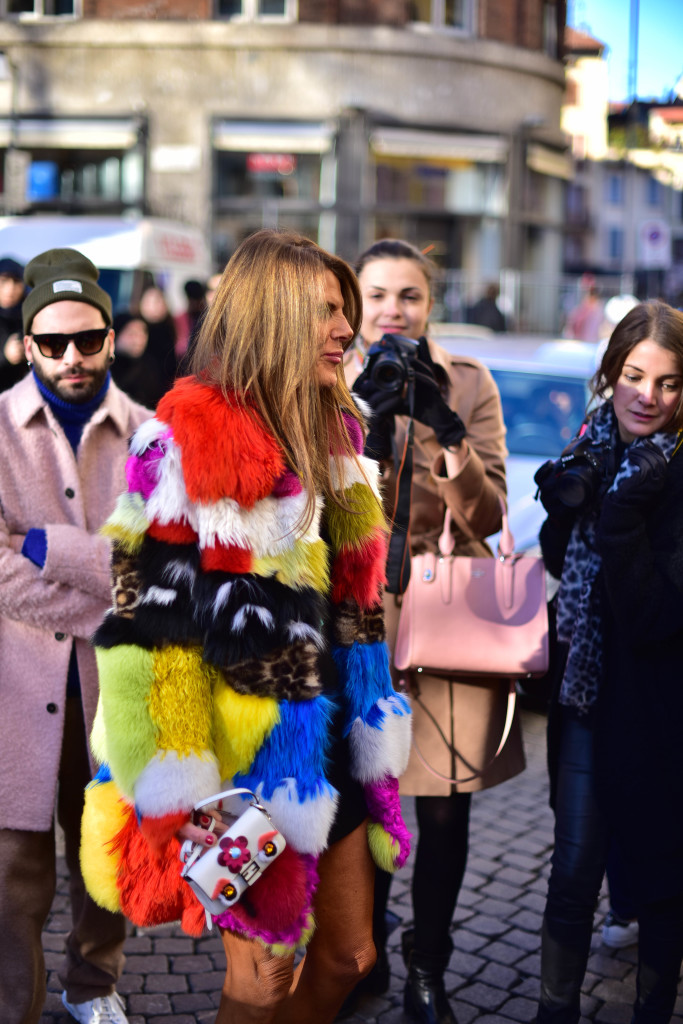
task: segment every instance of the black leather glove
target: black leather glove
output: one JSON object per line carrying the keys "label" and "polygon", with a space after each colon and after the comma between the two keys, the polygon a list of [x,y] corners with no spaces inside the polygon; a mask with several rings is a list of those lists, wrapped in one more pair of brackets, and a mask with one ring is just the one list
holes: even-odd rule
{"label": "black leather glove", "polygon": [[631,445],[627,450],[606,499],[620,506],[636,509],[648,505],[661,493],[666,479],[668,462],[661,449],[648,438]]}
{"label": "black leather glove", "polygon": [[414,416],[416,420],[432,428],[439,443],[445,448],[459,445],[466,435],[466,427],[458,414],[449,407],[443,396],[437,379],[436,368],[431,356],[426,339],[420,337],[417,357],[408,361],[415,373],[415,387]]}

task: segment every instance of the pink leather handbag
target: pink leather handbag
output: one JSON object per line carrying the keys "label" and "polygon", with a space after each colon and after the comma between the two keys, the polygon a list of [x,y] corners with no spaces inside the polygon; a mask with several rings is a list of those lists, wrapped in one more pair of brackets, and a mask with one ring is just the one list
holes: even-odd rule
{"label": "pink leather handbag", "polygon": [[411,561],[411,579],[403,597],[394,657],[394,665],[399,671],[422,672],[452,678],[490,677],[527,678],[544,675],[548,667],[548,623],[544,565],[542,559],[515,552],[506,512],[503,507],[503,526],[497,557],[455,556],[450,511],[446,513],[444,529],[439,541],[439,555],[425,554],[414,556]]}

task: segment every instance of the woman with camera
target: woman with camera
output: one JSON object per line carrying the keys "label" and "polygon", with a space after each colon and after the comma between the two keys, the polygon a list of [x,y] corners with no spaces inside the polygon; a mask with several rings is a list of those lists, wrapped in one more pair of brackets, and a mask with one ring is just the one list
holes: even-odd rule
{"label": "woman with camera", "polygon": [[547,569],[560,580],[557,602],[557,634],[564,654],[563,669],[549,718],[549,748],[555,824],[555,845],[542,933],[541,992],[537,1020],[540,1024],[574,1024],[580,1018],[580,992],[590,948],[594,914],[609,853],[618,855],[639,919],[637,994],[633,1019],[638,1024],[665,1024],[673,1012],[683,951],[683,773],[681,655],[683,648],[683,457],[679,452],[683,422],[683,314],[658,301],[636,305],[614,329],[594,380],[594,395],[603,401],[587,417],[584,431],[556,463],[546,463],[537,473],[541,501],[549,514],[539,535]]}
{"label": "woman with camera", "polygon": [[[354,348],[346,355],[346,378],[374,410],[365,452],[380,459],[385,506],[396,527],[409,525],[411,552],[436,551],[447,507],[452,512],[457,554],[491,554],[484,540],[501,526],[501,498],[505,498],[504,431],[499,393],[488,370],[474,359],[452,355],[426,337],[433,300],[434,264],[408,242],[387,239],[376,242],[359,258],[357,269],[363,300],[363,323]],[[524,769],[524,761],[518,720],[500,756],[494,759],[506,718],[507,684],[497,680],[475,684],[423,675],[411,680],[415,742],[406,773],[400,779],[401,794],[415,795],[419,834],[412,886],[414,927],[403,935],[403,952],[408,968],[403,1004],[410,1019],[425,1024],[453,1024],[455,1019],[445,994],[444,975],[453,947],[449,933],[467,859],[470,794],[502,782]],[[379,964],[363,989],[377,993],[388,987],[385,918],[390,876],[380,872],[376,883],[374,932]],[[405,447],[410,397],[405,375],[414,374],[415,439],[410,507],[395,509],[397,474]],[[393,652],[400,611],[399,593],[384,594],[388,645]],[[393,576],[391,552],[388,567],[389,587]],[[429,757],[429,768],[417,753],[417,748]],[[359,372],[369,350],[366,368]]]}
{"label": "woman with camera", "polygon": [[[360,325],[361,301],[356,278],[348,265],[301,236],[264,230],[244,240],[227,265],[199,335],[192,362],[193,375],[179,379],[132,441],[127,471],[128,486],[106,528],[113,540],[114,606],[96,633],[101,699],[92,743],[102,767],[87,795],[83,832],[84,875],[97,902],[118,906],[140,926],[179,919],[190,934],[202,933],[206,906],[223,939],[228,968],[217,1018],[218,1024],[322,1024],[332,1021],[347,994],[374,962],[371,927],[374,857],[386,868],[406,861],[410,839],[401,818],[396,778],[406,765],[410,732],[409,702],[392,688],[382,620],[381,595],[387,538],[375,464],[362,455],[364,423],[343,379],[343,355]],[[192,808],[231,786],[249,789],[272,819],[254,846],[251,827],[228,835],[217,809]],[[180,875],[181,841],[192,845],[188,868],[199,853],[212,869],[189,885]],[[308,952],[294,971],[295,949],[304,945]]]}

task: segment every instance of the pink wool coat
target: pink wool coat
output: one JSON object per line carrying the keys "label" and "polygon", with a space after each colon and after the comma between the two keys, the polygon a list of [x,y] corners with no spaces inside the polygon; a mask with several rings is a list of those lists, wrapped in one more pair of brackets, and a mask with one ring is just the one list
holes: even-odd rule
{"label": "pink wool coat", "polygon": [[[52,826],[62,738],[68,664],[73,638],[76,648],[86,726],[89,735],[96,707],[98,687],[94,652],[87,642],[110,603],[109,541],[97,534],[124,488],[128,437],[152,414],[111,384],[103,402],[84,429],[77,456],[30,375],[0,397],[0,828],[46,831]],[[42,570],[20,553],[24,537],[31,527],[47,529],[47,559]]]}

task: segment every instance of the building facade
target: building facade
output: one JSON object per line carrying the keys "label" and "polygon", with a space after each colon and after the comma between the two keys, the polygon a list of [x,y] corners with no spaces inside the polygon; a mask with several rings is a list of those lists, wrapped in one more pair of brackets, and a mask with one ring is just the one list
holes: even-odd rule
{"label": "building facade", "polygon": [[[560,124],[564,77],[558,44],[564,30],[565,0],[183,0],[0,0],[0,142],[4,171],[0,200],[6,212],[135,212],[179,219],[204,230],[219,268],[247,233],[272,224],[297,229],[350,259],[378,236],[401,236],[430,251],[444,267],[464,275],[471,292],[503,273],[561,270],[565,182],[571,173]],[[472,296],[451,290],[450,317]]]}

